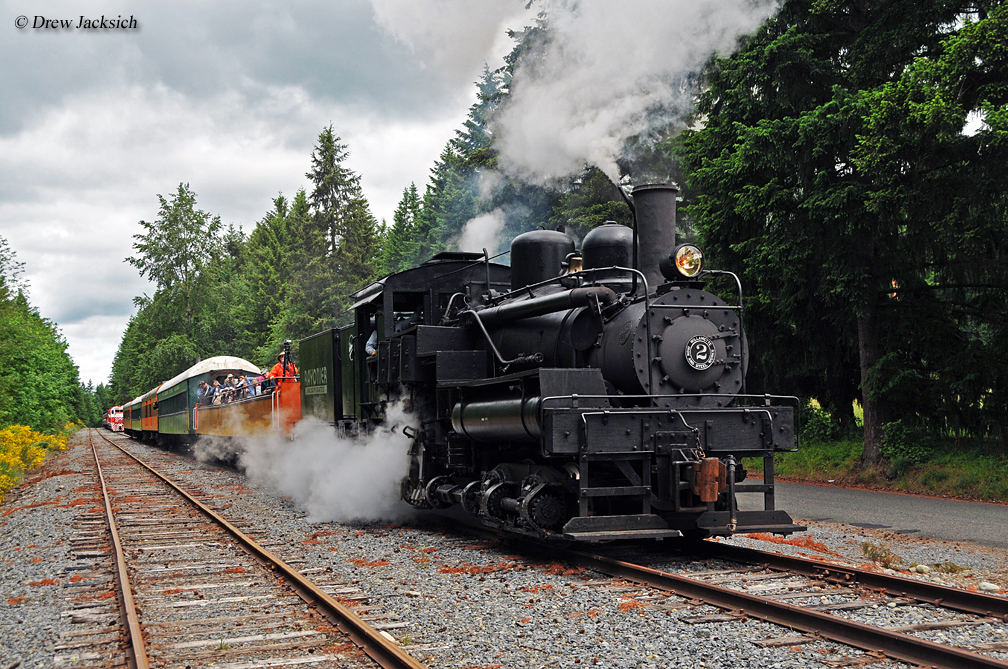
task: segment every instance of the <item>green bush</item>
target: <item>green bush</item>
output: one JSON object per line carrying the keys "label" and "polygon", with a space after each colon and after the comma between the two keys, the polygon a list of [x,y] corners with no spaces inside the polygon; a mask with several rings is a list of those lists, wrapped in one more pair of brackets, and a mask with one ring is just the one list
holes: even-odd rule
{"label": "green bush", "polygon": [[887,423],[883,427],[883,454],[895,467],[896,463],[904,460],[914,464],[921,464],[928,461],[934,454],[936,445],[934,437],[923,427],[910,424],[902,420]]}
{"label": "green bush", "polygon": [[802,408],[800,434],[803,442],[824,442],[834,438],[831,418],[830,414],[815,402],[811,401]]}

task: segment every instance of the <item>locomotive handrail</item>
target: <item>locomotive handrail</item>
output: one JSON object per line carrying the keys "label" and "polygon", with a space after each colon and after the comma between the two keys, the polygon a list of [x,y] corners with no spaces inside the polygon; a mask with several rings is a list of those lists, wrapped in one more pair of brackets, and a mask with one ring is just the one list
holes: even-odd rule
{"label": "locomotive handrail", "polygon": [[[743,292],[742,284],[738,276],[733,272],[726,270],[705,270],[703,273],[722,276],[727,275],[735,279],[736,285],[738,289],[739,301],[738,306],[739,328],[742,332],[742,320],[744,315]],[[744,394],[746,390],[745,370],[747,369],[747,362],[744,358],[747,347],[740,347],[740,356],[743,356],[741,360],[741,370],[743,371],[741,379],[741,389]]]}
{"label": "locomotive handrail", "polygon": [[[628,268],[626,269],[640,276],[644,289],[643,293],[644,305],[644,316],[646,324],[646,345],[648,348],[648,357],[650,357],[650,347],[652,340],[651,316],[650,291],[646,276],[640,271],[634,268]],[[651,393],[654,389],[653,374],[653,364],[647,364],[648,380],[648,386],[647,390]],[[636,212],[635,215],[635,236],[636,234]],[[635,246],[635,255],[636,253],[636,244]],[[634,292],[637,291],[635,286]]]}
{"label": "locomotive handrail", "polygon": [[452,294],[442,316],[441,325],[446,325],[450,320],[449,315],[456,297],[463,297],[463,303],[468,307],[469,305],[466,299],[466,294],[457,291],[456,293]]}
{"label": "locomotive handrail", "polygon": [[743,308],[743,291],[741,282],[738,276],[733,272],[725,270],[704,270],[701,275],[705,274],[718,275],[725,275],[730,276],[735,279],[736,285],[738,289],[739,299],[738,308],[741,312]]}

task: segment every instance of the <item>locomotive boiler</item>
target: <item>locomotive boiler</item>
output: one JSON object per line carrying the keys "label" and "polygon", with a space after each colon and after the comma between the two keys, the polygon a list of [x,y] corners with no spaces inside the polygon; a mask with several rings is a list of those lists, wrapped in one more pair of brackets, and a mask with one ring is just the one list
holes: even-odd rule
{"label": "locomotive boiler", "polygon": [[[388,401],[401,400],[415,418],[407,470],[401,484],[402,499],[419,508],[457,507],[483,523],[534,536],[586,541],[763,532],[788,533],[804,529],[774,505],[774,452],[796,449],[796,398],[745,394],[748,345],[742,326],[742,286],[733,274],[705,269],[699,248],[675,244],[676,187],[646,184],[632,189],[635,229],[609,222],[589,232],[578,251],[573,239],[560,231],[538,230],[519,235],[511,244],[510,267],[491,262],[486,254],[442,253],[421,266],[385,277],[355,294],[352,325],[315,335],[301,342],[302,408],[348,432],[382,420]],[[742,458],[762,459],[762,481],[747,482]],[[728,300],[705,289],[714,278],[733,289]],[[737,500],[745,492],[758,500],[741,508]]]}

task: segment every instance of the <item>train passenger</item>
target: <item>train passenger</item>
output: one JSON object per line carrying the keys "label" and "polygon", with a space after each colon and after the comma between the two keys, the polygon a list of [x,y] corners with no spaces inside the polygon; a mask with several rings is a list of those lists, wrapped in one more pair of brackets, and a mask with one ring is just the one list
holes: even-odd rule
{"label": "train passenger", "polygon": [[220,405],[223,399],[222,390],[223,390],[219,381],[215,379],[213,385],[211,389],[212,395],[212,399],[211,403],[214,405]]}
{"label": "train passenger", "polygon": [[236,401],[241,398],[240,380],[243,378],[240,374],[237,378],[233,374],[229,374],[226,380],[226,401],[229,403]]}
{"label": "train passenger", "polygon": [[235,400],[243,399],[248,396],[248,386],[245,375],[240,375],[235,378],[234,386]]}
{"label": "train passenger", "polygon": [[279,387],[286,380],[294,377],[299,373],[293,360],[285,361],[285,355],[282,351],[277,357],[277,362],[269,373],[269,378]]}
{"label": "train passenger", "polygon": [[272,391],[275,385],[275,381],[270,376],[270,371],[264,368],[260,371],[262,372],[260,385],[262,394],[267,394]]}
{"label": "train passenger", "polygon": [[206,380],[201,381],[197,390],[197,405],[202,406],[209,405],[212,399],[210,387]]}

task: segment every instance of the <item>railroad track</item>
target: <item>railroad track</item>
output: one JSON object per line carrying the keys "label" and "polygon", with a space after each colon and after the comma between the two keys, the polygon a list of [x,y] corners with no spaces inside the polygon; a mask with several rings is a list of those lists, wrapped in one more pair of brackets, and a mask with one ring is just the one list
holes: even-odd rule
{"label": "railroad track", "polygon": [[[796,646],[824,638],[865,652],[859,659],[845,661],[848,666],[895,660],[921,666],[949,668],[1008,668],[1008,662],[985,653],[1008,653],[1008,642],[993,643],[967,649],[929,640],[919,635],[993,622],[1008,623],[1008,599],[857,568],[708,541],[676,545],[681,564],[657,569],[641,562],[659,564],[670,561],[667,553],[648,548],[634,550],[616,549],[608,555],[577,550],[549,548],[501,535],[481,527],[469,526],[465,529],[482,538],[502,540],[519,544],[525,554],[561,561],[611,577],[594,583],[595,587],[622,591],[629,607],[635,604],[668,609],[707,605],[720,609],[720,613],[683,617],[686,623],[732,623],[750,617],[786,627],[792,631],[779,637],[752,641],[758,646]],[[916,606],[927,619],[917,624],[890,628],[851,620],[850,613],[866,609],[889,609]],[[729,564],[712,569],[697,569],[697,558]],[[640,592],[639,585],[663,593]],[[629,551],[633,557],[612,557]]]}
{"label": "railroad track", "polygon": [[[927,666],[950,667],[1008,667],[1007,663],[984,653],[1008,653],[1008,643],[995,643],[982,647],[958,648],[937,641],[938,634],[969,630],[970,626],[1008,620],[1007,599],[818,561],[742,549],[717,542],[703,542],[685,557],[676,558],[656,552],[653,547],[634,557],[548,552],[548,561],[560,559],[608,576],[578,583],[578,587],[598,587],[603,591],[624,595],[627,607],[638,605],[660,609],[695,610],[696,615],[675,614],[680,624],[698,623],[700,632],[720,623],[732,624],[747,617],[783,625],[787,629],[774,633],[763,632],[750,642],[759,646],[796,646],[815,641],[830,640],[865,652],[816,659],[837,666],[866,665],[891,659]],[[921,623],[900,628],[878,624],[887,612],[899,613],[920,610]],[[287,544],[274,544],[292,564],[297,562],[297,552],[290,556]],[[523,554],[534,555],[537,548],[534,544]]]}
{"label": "railroad track", "polygon": [[[313,582],[214,512],[209,505],[181,488],[93,429],[89,434],[102,496],[102,517],[92,508],[84,518],[86,532],[77,537],[78,557],[109,558],[115,561],[114,578],[119,617],[114,615],[112,575],[92,564],[80,584],[83,595],[100,591],[99,597],[83,596],[79,622],[91,625],[65,640],[55,665],[118,667],[181,666],[249,667],[294,665],[405,668],[423,669],[421,664],[337,600],[347,584],[330,581]],[[99,522],[108,523],[101,532]]]}
{"label": "railroad track", "polygon": [[[748,569],[715,569],[686,576],[600,555],[570,551],[566,556],[571,563],[614,577],[676,595],[692,602],[709,604],[721,609],[725,613],[698,617],[690,622],[729,622],[749,616],[784,626],[801,634],[783,636],[770,642],[779,646],[806,643],[816,636],[857,648],[876,658],[888,658],[922,666],[950,668],[993,668],[1008,669],[1008,663],[977,651],[1007,652],[1008,646],[972,650],[934,642],[913,634],[980,623],[977,619],[951,618],[899,629],[890,629],[853,620],[841,614],[859,609],[904,606],[934,606],[877,589],[851,587],[857,580],[844,584],[814,577],[776,565],[772,570],[759,567]],[[972,607],[981,608],[990,604],[981,594]],[[778,590],[775,594],[754,594],[755,589],[765,593],[771,588]],[[894,593],[901,592],[902,583],[894,583]],[[934,597],[937,606],[942,606],[941,597]],[[857,570],[836,570],[848,574]]]}

